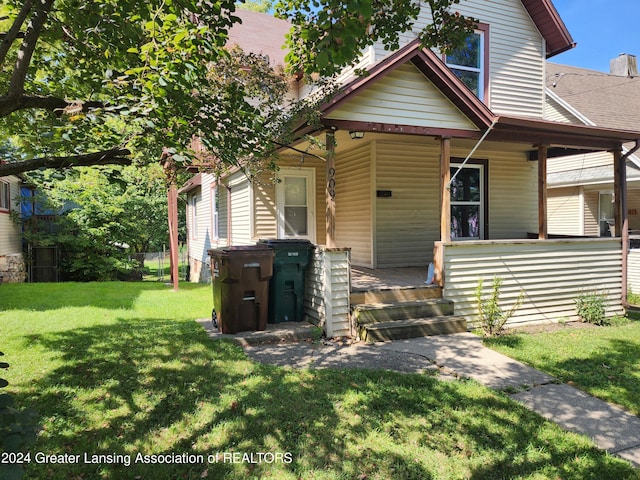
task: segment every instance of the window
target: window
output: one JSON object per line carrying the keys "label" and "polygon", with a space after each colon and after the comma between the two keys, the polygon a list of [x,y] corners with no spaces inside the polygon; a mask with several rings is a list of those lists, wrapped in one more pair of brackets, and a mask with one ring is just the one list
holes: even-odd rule
{"label": "window", "polygon": [[9,211],[10,209],[10,186],[8,182],[2,181],[0,179],[0,210],[4,210]]}
{"label": "window", "polygon": [[195,195],[190,198],[190,213],[191,239],[198,239],[198,228],[197,205],[197,195]]}
{"label": "window", "polygon": [[485,62],[485,43],[487,35],[488,26],[482,30],[478,30],[467,38],[464,46],[445,56],[445,61],[452,71],[480,100],[484,100],[486,84],[488,79]]}
{"label": "window", "polygon": [[217,185],[211,187],[211,204],[212,226],[212,236],[214,240],[219,239],[219,224],[218,201],[218,189]]}
{"label": "window", "polygon": [[455,178],[451,184],[450,194],[451,198],[451,240],[476,239],[484,239],[485,229],[485,213],[484,206],[485,202],[484,169],[483,165],[467,165],[458,171],[459,166],[453,164],[450,168],[451,178]]}
{"label": "window", "polygon": [[278,224],[278,233],[280,238],[304,238],[315,242],[315,207],[314,203],[315,195],[315,178],[313,170],[281,170],[280,179],[277,190]]}
{"label": "window", "polygon": [[615,223],[615,198],[613,192],[599,192],[599,222],[600,236],[609,237],[613,236],[613,232]]}

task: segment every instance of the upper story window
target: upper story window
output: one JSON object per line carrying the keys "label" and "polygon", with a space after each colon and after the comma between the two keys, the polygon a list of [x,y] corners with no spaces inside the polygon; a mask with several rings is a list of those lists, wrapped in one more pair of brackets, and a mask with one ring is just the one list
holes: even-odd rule
{"label": "upper story window", "polygon": [[0,210],[10,211],[10,186],[8,182],[2,181],[0,179]]}
{"label": "upper story window", "polygon": [[466,39],[464,46],[445,56],[445,61],[452,71],[480,100],[484,101],[485,99],[488,80],[488,75],[486,55],[487,51],[486,43],[488,38],[488,26],[479,26],[481,27],[477,30]]}

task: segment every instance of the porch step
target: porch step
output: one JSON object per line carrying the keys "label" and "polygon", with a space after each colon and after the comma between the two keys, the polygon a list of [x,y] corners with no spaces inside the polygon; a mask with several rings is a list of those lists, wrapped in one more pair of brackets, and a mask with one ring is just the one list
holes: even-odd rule
{"label": "porch step", "polygon": [[438,335],[443,335],[467,332],[466,320],[462,317],[456,316],[439,316],[437,317],[401,320],[359,325],[359,332],[361,340],[369,342],[397,340]]}
{"label": "porch step", "polygon": [[386,304],[398,302],[402,302],[433,299],[438,298],[442,298],[442,288],[439,286],[423,286],[425,287],[399,288],[393,288],[372,290],[352,291],[350,295],[352,305],[363,304],[376,304],[381,303]]}
{"label": "porch step", "polygon": [[352,320],[358,325],[386,322],[398,320],[414,319],[452,315],[453,313],[453,302],[449,300],[441,298],[435,298],[426,300],[420,300],[392,303],[360,304],[354,306],[352,312]]}

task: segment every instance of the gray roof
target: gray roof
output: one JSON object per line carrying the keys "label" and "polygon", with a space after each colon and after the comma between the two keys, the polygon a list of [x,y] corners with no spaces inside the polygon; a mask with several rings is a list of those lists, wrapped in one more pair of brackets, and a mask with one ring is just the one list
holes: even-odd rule
{"label": "gray roof", "polygon": [[546,84],[547,88],[596,125],[602,127],[633,131],[640,131],[640,77],[623,77],[597,71],[547,62]]}

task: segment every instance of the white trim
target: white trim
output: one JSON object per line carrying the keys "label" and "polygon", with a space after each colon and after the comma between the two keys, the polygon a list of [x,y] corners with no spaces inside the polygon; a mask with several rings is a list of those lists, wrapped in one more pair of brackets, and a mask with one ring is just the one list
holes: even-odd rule
{"label": "white trim", "polygon": [[[278,173],[279,182],[276,187],[276,211],[278,238],[298,238],[307,239],[313,242],[316,240],[316,217],[315,194],[316,187],[315,182],[315,169],[311,168],[281,168]],[[285,232],[284,205],[284,177],[292,177],[305,178],[306,182],[307,204],[307,234],[294,237],[286,237]]]}
{"label": "white trim", "polygon": [[568,103],[548,88],[546,88],[545,91],[548,96],[555,101],[572,115],[582,122],[588,126],[596,126],[596,124],[589,119]]}

